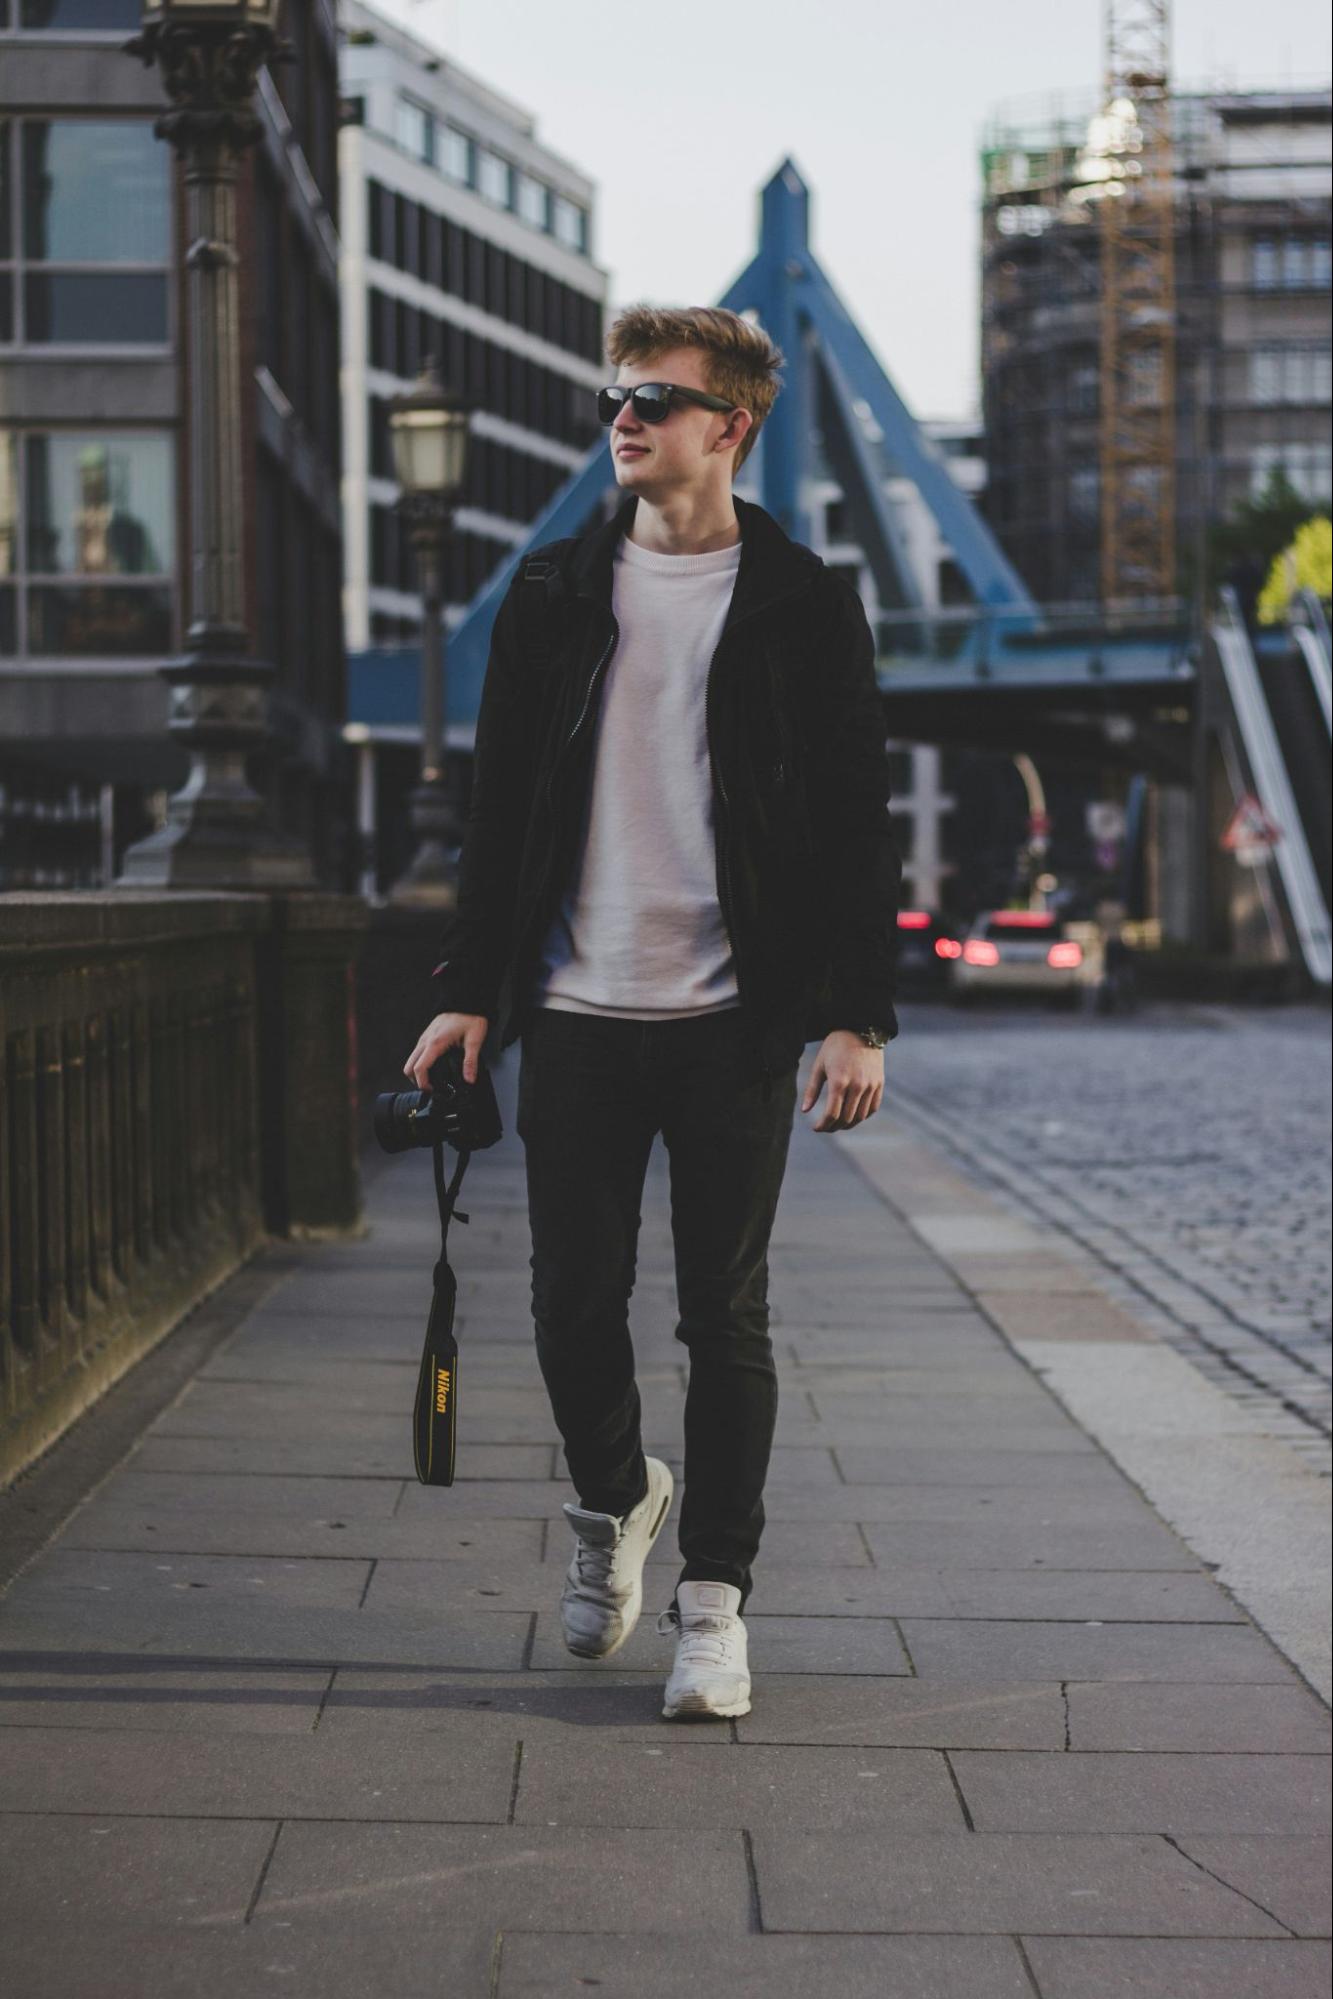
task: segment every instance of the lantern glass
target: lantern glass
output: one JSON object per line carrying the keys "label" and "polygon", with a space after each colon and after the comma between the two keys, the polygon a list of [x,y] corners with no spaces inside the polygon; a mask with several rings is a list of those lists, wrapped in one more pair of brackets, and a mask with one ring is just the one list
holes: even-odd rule
{"label": "lantern glass", "polygon": [[448,500],[456,497],[462,488],[466,474],[467,418],[463,410],[443,405],[435,407],[407,407],[392,412],[390,422],[396,476],[405,493],[437,495]]}

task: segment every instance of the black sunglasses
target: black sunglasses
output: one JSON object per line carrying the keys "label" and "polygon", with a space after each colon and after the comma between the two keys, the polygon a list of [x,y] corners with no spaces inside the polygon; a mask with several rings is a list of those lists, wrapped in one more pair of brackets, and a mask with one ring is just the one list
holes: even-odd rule
{"label": "black sunglasses", "polygon": [[635,416],[648,425],[661,424],[669,415],[674,399],[680,399],[708,409],[729,412],[736,406],[718,397],[676,384],[653,382],[639,384],[632,387],[615,385],[597,390],[597,414],[602,425],[611,425],[627,401],[631,402]]}

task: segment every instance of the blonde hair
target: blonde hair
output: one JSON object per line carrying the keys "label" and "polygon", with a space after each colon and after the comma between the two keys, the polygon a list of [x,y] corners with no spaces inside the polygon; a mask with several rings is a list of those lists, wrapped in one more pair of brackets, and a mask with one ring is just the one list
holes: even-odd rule
{"label": "blonde hair", "polygon": [[665,308],[641,303],[628,306],[617,315],[606,336],[605,353],[612,366],[640,365],[669,350],[691,347],[702,353],[704,377],[710,392],[750,412],[754,420],[734,453],[733,475],[749,454],[782,386],[779,376],[784,357],[765,330],[728,309],[703,307]]}

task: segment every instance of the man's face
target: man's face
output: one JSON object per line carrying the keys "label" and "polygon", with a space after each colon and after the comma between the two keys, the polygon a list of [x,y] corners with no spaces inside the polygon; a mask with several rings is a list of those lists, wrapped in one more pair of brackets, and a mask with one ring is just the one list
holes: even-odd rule
{"label": "man's face", "polygon": [[[654,501],[707,486],[721,478],[729,489],[734,453],[713,448],[736,419],[726,412],[710,410],[677,400],[662,424],[643,424],[628,401],[619,411],[609,433],[617,485]],[[700,352],[692,347],[667,351],[645,362],[619,367],[616,383],[629,388],[644,382],[669,382],[711,393]]]}

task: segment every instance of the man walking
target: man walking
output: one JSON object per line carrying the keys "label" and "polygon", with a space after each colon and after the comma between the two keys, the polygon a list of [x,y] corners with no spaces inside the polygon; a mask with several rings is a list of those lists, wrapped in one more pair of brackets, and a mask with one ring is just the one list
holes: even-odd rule
{"label": "man walking", "polygon": [[870,630],[856,591],[731,486],[778,394],[781,356],[762,329],[723,309],[633,306],[615,319],[606,346],[618,380],[597,394],[623,499],[615,517],[582,536],[548,545],[522,564],[497,616],[479,715],[458,901],[438,976],[443,1004],[404,1066],[422,1087],[443,1050],[461,1041],[469,1081],[493,1022],[502,1047],[521,1036],[517,1128],[526,1152],[536,1348],[577,1500],[564,1506],[575,1540],[560,1606],[565,1643],[579,1657],[607,1658],[626,1642],[641,1612],[643,1564],[671,1506],[671,1471],[643,1453],[629,1318],[645,1171],[657,1132],[668,1154],[679,1338],[689,1350],[679,1582],[659,1627],[677,1635],[663,1713],[669,1718],[740,1716],[751,1705],[744,1610],[761,1535],[778,1388],[769,1334],[767,1250],[787,1158],[802,1047],[819,1040],[801,1110],[824,1098],[814,1129],[849,1130],[880,1108],[885,1044],[897,1031],[893,1002],[899,864],[888,816],[888,766]]}

